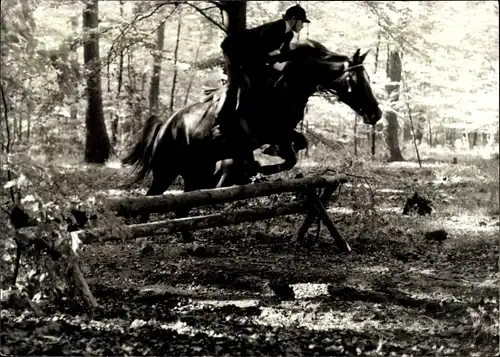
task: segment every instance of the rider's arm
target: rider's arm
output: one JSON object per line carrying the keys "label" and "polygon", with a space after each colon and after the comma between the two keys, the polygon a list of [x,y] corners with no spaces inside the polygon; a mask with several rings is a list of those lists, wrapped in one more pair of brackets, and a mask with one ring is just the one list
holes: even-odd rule
{"label": "rider's arm", "polygon": [[290,50],[290,45],[291,41],[293,38],[293,32],[290,32],[285,35],[286,36],[282,46],[280,49],[280,54],[278,55],[277,62],[283,62],[288,60],[288,54]]}

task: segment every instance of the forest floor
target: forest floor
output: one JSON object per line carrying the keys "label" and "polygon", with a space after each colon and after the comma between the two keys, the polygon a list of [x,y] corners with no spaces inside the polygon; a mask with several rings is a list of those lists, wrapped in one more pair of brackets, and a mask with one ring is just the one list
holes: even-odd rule
{"label": "forest floor", "polygon": [[[45,306],[43,317],[3,308],[0,353],[7,355],[254,355],[493,356],[498,353],[499,339],[498,301],[499,271],[498,161],[473,159],[455,164],[426,160],[421,168],[414,162],[388,163],[354,158],[346,164],[332,167],[339,171],[364,177],[352,177],[328,208],[338,228],[352,247],[351,254],[340,253],[324,228],[311,227],[306,244],[291,244],[291,236],[304,217],[295,215],[254,223],[194,232],[195,243],[185,244],[179,235],[142,238],[129,242],[96,244],[83,247],[80,263],[90,287],[101,307],[90,314],[84,313],[75,301]],[[127,169],[111,165],[101,167],[65,165],[64,178],[69,186],[107,195],[127,194],[116,187],[130,174]],[[432,201],[433,212],[428,216],[402,215],[405,202],[415,191]],[[306,175],[324,172],[325,168],[305,158],[300,169]],[[442,242],[426,239],[426,233],[440,229],[448,231],[448,238]],[[241,202],[197,210],[204,213],[238,208]],[[267,197],[253,200],[253,204],[270,205],[283,198]],[[294,298],[286,299],[287,285],[293,289]],[[144,192],[143,184],[132,193],[138,195]],[[280,177],[293,177],[296,170]]]}

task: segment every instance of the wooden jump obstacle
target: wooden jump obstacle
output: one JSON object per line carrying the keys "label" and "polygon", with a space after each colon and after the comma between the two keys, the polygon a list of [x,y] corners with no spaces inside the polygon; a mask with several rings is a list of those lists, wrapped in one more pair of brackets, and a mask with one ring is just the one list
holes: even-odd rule
{"label": "wooden jump obstacle", "polygon": [[[125,225],[109,228],[98,228],[79,231],[75,233],[84,244],[89,244],[95,241],[122,240],[161,234],[167,234],[184,230],[195,230],[225,226],[247,222],[252,222],[280,216],[307,212],[305,219],[300,227],[294,235],[294,240],[302,240],[317,216],[323,222],[341,250],[350,252],[351,248],[342,236],[332,221],[326,209],[325,205],[337,188],[348,180],[344,174],[335,176],[319,176],[220,188],[180,193],[168,193],[157,196],[127,197],[110,197],[107,201],[107,207],[121,216],[129,216],[134,213],[163,213],[175,211],[180,208],[184,209],[231,202],[253,198],[288,192],[294,192],[303,193],[307,198],[293,202],[276,204],[269,207],[257,207],[222,213],[170,219],[148,223]],[[317,189],[322,191],[318,196]]]}

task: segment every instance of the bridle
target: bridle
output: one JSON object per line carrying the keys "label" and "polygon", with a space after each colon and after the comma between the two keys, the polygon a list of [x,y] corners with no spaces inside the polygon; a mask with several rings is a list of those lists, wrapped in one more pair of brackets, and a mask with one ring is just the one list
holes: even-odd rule
{"label": "bridle", "polygon": [[[343,64],[345,65],[345,69],[344,69],[342,74],[334,81],[338,83],[342,81],[347,80],[347,84],[348,88],[347,91],[351,93],[352,89],[349,83],[348,78],[351,74],[351,70],[358,68],[364,68],[364,64],[360,64],[354,65],[349,67],[347,61]],[[333,88],[325,88],[321,86],[321,84],[316,87],[317,91],[331,94],[337,96],[340,100],[338,92]]]}

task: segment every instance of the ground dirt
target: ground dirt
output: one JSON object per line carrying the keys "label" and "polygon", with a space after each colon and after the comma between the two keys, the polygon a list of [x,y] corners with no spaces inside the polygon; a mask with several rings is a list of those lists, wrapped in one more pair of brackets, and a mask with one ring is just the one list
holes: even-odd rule
{"label": "ground dirt", "polygon": [[[1,353],[20,355],[254,355],[492,356],[498,353],[499,334],[498,329],[498,202],[490,194],[491,177],[482,167],[424,162],[423,169],[414,163],[355,162],[338,169],[355,175],[328,207],[333,220],[352,248],[351,254],[339,252],[324,227],[313,226],[303,244],[291,244],[291,238],[304,216],[294,215],[256,223],[199,231],[194,234],[194,243],[184,243],[179,235],[140,238],[134,241],[105,243],[85,246],[80,255],[80,265],[100,307],[92,312],[84,311],[77,301],[69,299],[45,307],[41,317],[8,309],[2,310]],[[116,187],[128,174],[127,169],[87,167],[86,171],[67,172],[66,179],[96,192],[126,194]],[[429,216],[401,215],[405,202],[415,191],[432,201],[433,211]],[[449,236],[442,243],[426,239],[426,232],[445,229]],[[252,204],[271,205],[279,200],[293,199],[293,195],[255,199]],[[306,175],[325,172],[323,168],[304,161],[301,170]],[[287,285],[293,289],[294,299],[286,299],[272,286]],[[204,213],[240,208],[242,203],[199,209]],[[281,177],[294,177],[295,171]]]}

